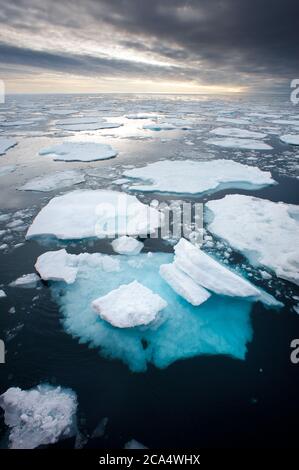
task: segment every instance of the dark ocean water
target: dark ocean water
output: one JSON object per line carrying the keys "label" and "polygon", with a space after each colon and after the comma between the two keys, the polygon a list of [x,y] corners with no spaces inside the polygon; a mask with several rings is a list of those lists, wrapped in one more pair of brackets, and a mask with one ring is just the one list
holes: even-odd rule
{"label": "dark ocean water", "polygon": [[[28,389],[45,382],[72,388],[78,395],[78,419],[80,432],[87,436],[86,447],[119,448],[133,438],[150,448],[219,447],[294,447],[298,441],[299,402],[298,398],[299,366],[290,362],[290,342],[299,336],[299,315],[294,312],[292,296],[298,295],[298,288],[287,282],[277,281],[271,293],[282,297],[286,307],[278,311],[264,308],[260,303],[254,304],[251,315],[254,334],[244,361],[225,356],[200,356],[176,362],[163,370],[150,365],[146,373],[133,373],[120,361],[103,358],[97,350],[81,344],[64,331],[58,306],[51,296],[50,288],[45,282],[37,289],[12,288],[7,285],[22,274],[34,272],[34,263],[41,253],[62,245],[53,241],[49,246],[30,240],[23,244],[25,232],[10,231],[8,241],[9,249],[0,251],[0,286],[8,295],[0,301],[0,336],[6,343],[6,363],[0,365],[0,393],[13,386]],[[129,129],[89,132],[82,135],[93,135],[119,149],[120,154],[116,159],[91,163],[64,163],[37,156],[38,149],[63,139],[52,117],[29,129],[6,129],[1,135],[17,136],[18,145],[0,158],[0,165],[18,164],[17,171],[0,179],[0,213],[14,213],[20,209],[29,209],[24,220],[27,226],[41,207],[57,193],[64,193],[71,188],[50,193],[22,192],[15,189],[31,177],[62,169],[77,168],[87,170],[99,169],[99,177],[90,176],[80,187],[118,189],[111,181],[121,175],[123,167],[163,159],[195,159],[228,158],[271,171],[277,185],[255,191],[227,190],[205,197],[176,197],[181,200],[202,202],[235,193],[250,194],[274,201],[299,204],[298,150],[279,141],[279,134],[291,133],[292,129],[273,124],[270,120],[254,118],[250,130],[273,128],[266,140],[274,147],[271,152],[259,151],[226,150],[203,143],[208,131],[215,126],[215,117],[228,110],[231,117],[241,117],[254,112],[289,115],[295,115],[298,110],[283,97],[248,97],[140,96],[84,96],[70,97],[64,95],[53,97],[10,97],[3,113],[11,119],[45,115],[49,106],[68,106],[84,113],[96,112],[106,117],[114,118],[129,112],[158,112],[196,120],[200,130],[182,131],[168,131],[146,135],[135,122]],[[113,254],[109,241],[67,243],[68,250],[73,253],[98,251]],[[147,239],[144,251],[172,252],[172,246],[164,241]],[[96,440],[89,437],[104,416],[108,418],[105,436]],[[174,200],[176,196],[137,194],[142,201],[147,202],[154,198],[161,200]],[[4,447],[7,443],[7,429],[0,413],[0,437]],[[57,447],[74,447],[74,440],[58,442]]]}

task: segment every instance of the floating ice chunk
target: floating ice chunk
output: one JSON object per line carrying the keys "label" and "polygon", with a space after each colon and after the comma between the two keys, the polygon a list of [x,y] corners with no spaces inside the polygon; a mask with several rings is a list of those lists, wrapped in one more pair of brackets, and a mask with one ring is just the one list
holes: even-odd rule
{"label": "floating ice chunk", "polygon": [[298,206],[280,202],[276,203],[265,199],[236,194],[226,196],[222,199],[208,202],[206,206],[212,213],[213,219],[208,226],[209,230],[219,237],[225,240],[234,248],[246,256],[254,266],[258,265],[267,267],[275,272],[277,276],[299,285],[299,250],[298,246],[299,212]]}
{"label": "floating ice chunk", "polygon": [[27,233],[26,237],[27,239],[38,236],[54,236],[60,239],[77,239],[99,237],[97,238],[114,237],[117,235],[127,235],[131,236],[144,235],[154,232],[161,225],[161,213],[155,209],[148,206],[142,203],[134,196],[115,191],[103,190],[77,190],[54,198],[41,210],[34,220]]}
{"label": "floating ice chunk", "polygon": [[137,281],[134,281],[129,284],[120,286],[120,287],[97,299],[92,302],[93,309],[97,311],[102,319],[108,322],[112,325],[119,328],[130,328],[142,325],[147,325],[155,320],[157,314],[167,306],[167,302],[165,300]]}
{"label": "floating ice chunk", "polygon": [[299,124],[299,122],[295,120],[284,120],[280,119],[282,120],[277,120],[271,121],[275,124],[287,125],[294,126],[298,126]]}
{"label": "floating ice chunk", "polygon": [[5,294],[4,290],[0,290],[0,298],[5,298],[6,296],[6,292]]}
{"label": "floating ice chunk", "polygon": [[143,128],[143,129],[155,131],[169,130],[173,130],[177,127],[170,123],[153,123],[151,124],[146,124],[142,126]]}
{"label": "floating ice chunk", "polygon": [[74,131],[95,130],[102,129],[117,128],[122,126],[123,124],[121,123],[105,122],[97,117],[96,118],[88,117],[78,117],[76,118],[71,118],[58,121],[57,124],[60,127],[65,130]]}
{"label": "floating ice chunk", "polygon": [[57,120],[57,125],[61,125],[62,126],[66,125],[81,124],[87,124],[98,123],[99,121],[99,117],[87,116],[89,117],[78,116],[78,117],[62,119],[58,121]]}
{"label": "floating ice chunk", "polygon": [[[177,360],[203,354],[227,354],[243,360],[247,351],[246,344],[252,337],[252,329],[250,323],[251,302],[243,299],[213,295],[205,302],[199,306],[194,306],[182,300],[173,289],[168,286],[159,274],[160,265],[173,262],[173,254],[164,253],[140,254],[135,258],[118,255],[106,256],[119,263],[117,271],[108,272],[99,267],[92,266],[92,260],[97,258],[99,254],[95,252],[80,262],[76,281],[72,285],[51,282],[50,287],[56,300],[60,306],[65,330],[74,337],[99,349],[101,354],[110,358],[120,359],[134,371],[145,371],[149,362],[162,369]],[[115,328],[95,314],[91,306],[93,300],[106,294],[122,285],[131,283],[136,280],[167,301],[168,306],[162,310],[156,321],[146,326],[131,328]]]}
{"label": "floating ice chunk", "polygon": [[36,262],[35,267],[41,278],[46,281],[50,280],[59,281],[63,281],[68,284],[72,284],[76,279],[78,268],[72,265],[72,256],[67,253],[65,249],[60,250],[47,252],[39,256]]}
{"label": "floating ice chunk", "polygon": [[219,122],[221,122],[233,124],[245,125],[247,125],[252,123],[247,119],[238,118],[234,118],[218,117],[217,120]]}
{"label": "floating ice chunk", "polygon": [[29,120],[21,120],[11,121],[1,122],[1,124],[0,125],[4,127],[16,127],[32,125],[36,124],[37,120],[38,119],[33,119]]}
{"label": "floating ice chunk", "polygon": [[10,287],[31,288],[35,288],[40,279],[39,278],[35,273],[31,273],[29,274],[25,274],[19,278],[9,284]]}
{"label": "floating ice chunk", "polygon": [[227,268],[195,246],[185,239],[183,237],[175,247],[175,256],[174,263],[175,267],[184,272],[197,284],[219,295],[250,298],[253,300],[259,300],[263,302],[267,305],[276,306],[281,306],[280,302],[276,301],[272,296],[262,291],[245,279]]}
{"label": "floating ice chunk", "polygon": [[136,440],[134,439],[132,439],[126,443],[124,447],[124,449],[131,450],[146,449],[148,448]]}
{"label": "floating ice chunk", "polygon": [[139,254],[142,249],[144,245],[143,243],[139,241],[132,237],[124,236],[122,236],[113,241],[111,244],[114,251],[120,254],[129,255],[135,255]]}
{"label": "floating ice chunk", "polygon": [[269,150],[274,149],[270,145],[260,141],[252,139],[236,138],[230,137],[225,138],[214,138],[206,140],[205,143],[206,143],[226,148],[237,148],[251,150]]}
{"label": "floating ice chunk", "polygon": [[73,114],[77,112],[77,110],[64,109],[60,109],[58,108],[56,109],[52,109],[47,111],[48,114],[60,116],[64,116]]}
{"label": "floating ice chunk", "polygon": [[112,158],[117,155],[117,151],[115,150],[109,145],[91,142],[74,142],[69,141],[50,147],[42,149],[39,152],[40,155],[49,155],[53,157],[55,161],[61,160],[64,161],[83,161],[87,162],[106,159]]}
{"label": "floating ice chunk", "polygon": [[151,184],[129,186],[131,190],[140,191],[192,194],[197,194],[207,192],[213,192],[227,188],[237,188],[254,189],[276,183],[271,177],[271,172],[264,172],[256,167],[244,165],[236,161],[222,159],[202,162],[187,160],[170,161],[166,160],[152,163],[140,168],[136,168],[124,171],[124,175],[131,178],[138,178],[150,182]]}
{"label": "floating ice chunk", "polygon": [[85,265],[95,268],[99,268],[106,272],[119,271],[119,264],[118,260],[108,256],[97,253],[92,255],[85,253],[78,255],[74,255],[67,253],[65,249],[63,249],[56,251],[49,251],[39,256],[36,262],[35,267],[41,278],[46,281],[63,281],[69,284],[75,283],[80,266]]}
{"label": "floating ice chunk", "polygon": [[76,419],[77,400],[76,395],[72,390],[48,385],[40,385],[34,389],[26,391],[16,387],[9,388],[5,393],[0,396],[0,405],[3,409],[5,413],[4,417],[5,423],[11,430],[9,436],[9,447],[13,449],[32,449],[41,446],[55,443],[59,440],[69,438],[75,435],[77,430]]}
{"label": "floating ice chunk", "polygon": [[135,114],[128,114],[124,116],[128,119],[152,119],[157,117],[158,116],[151,113],[137,113]]}
{"label": "floating ice chunk", "polygon": [[296,313],[299,314],[299,304],[295,305],[294,304],[293,308]]}
{"label": "floating ice chunk", "polygon": [[250,131],[249,130],[234,128],[224,127],[220,127],[210,131],[211,134],[215,134],[216,135],[232,137],[241,138],[263,139],[263,138],[267,137],[267,135],[262,133]]}
{"label": "floating ice chunk", "polygon": [[0,137],[0,155],[1,155],[5,154],[7,150],[16,145],[17,145],[17,141],[15,139],[4,137]]}
{"label": "floating ice chunk", "polygon": [[288,134],[280,137],[280,140],[285,143],[292,145],[299,145],[299,135]]}
{"label": "floating ice chunk", "polygon": [[85,177],[81,172],[74,170],[67,171],[61,172],[56,172],[45,176],[37,177],[29,181],[19,188],[19,190],[28,191],[39,191],[43,192],[52,191],[61,188],[81,183],[85,181]]}
{"label": "floating ice chunk", "polygon": [[14,165],[8,165],[0,167],[0,177],[3,176],[4,176],[13,172],[16,170],[16,166]]}
{"label": "floating ice chunk", "polygon": [[164,280],[168,283],[175,292],[186,300],[193,305],[196,306],[200,305],[204,302],[209,298],[211,294],[205,289],[194,282],[192,278],[178,268],[172,263],[170,264],[165,264],[160,266],[160,274]]}

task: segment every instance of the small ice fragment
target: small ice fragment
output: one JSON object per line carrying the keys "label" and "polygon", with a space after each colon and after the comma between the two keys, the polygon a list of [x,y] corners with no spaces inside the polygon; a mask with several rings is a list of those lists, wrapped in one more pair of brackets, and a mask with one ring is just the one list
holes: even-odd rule
{"label": "small ice fragment", "polygon": [[139,254],[142,249],[144,245],[143,243],[139,241],[132,237],[127,236],[123,236],[114,240],[111,244],[114,251],[120,254],[129,255],[135,255]]}
{"label": "small ice fragment", "polygon": [[29,274],[25,274],[9,284],[10,287],[31,288],[35,288],[40,279],[35,273],[31,273]]}
{"label": "small ice fragment", "polygon": [[3,291],[5,290],[0,290],[0,298],[4,298],[7,297],[5,292]]}

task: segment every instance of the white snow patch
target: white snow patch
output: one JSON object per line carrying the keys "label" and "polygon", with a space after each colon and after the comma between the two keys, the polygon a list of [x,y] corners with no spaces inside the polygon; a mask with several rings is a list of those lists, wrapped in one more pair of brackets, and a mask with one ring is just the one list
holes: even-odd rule
{"label": "white snow patch", "polygon": [[40,150],[39,153],[41,155],[49,155],[53,157],[55,161],[61,160],[62,161],[83,161],[87,162],[106,159],[112,158],[116,156],[118,152],[111,147],[110,145],[91,142],[75,142],[67,141],[60,144],[56,145],[46,148]]}
{"label": "white snow patch", "polygon": [[139,241],[132,237],[124,236],[123,236],[114,240],[111,244],[114,251],[120,254],[129,255],[135,255],[139,254],[142,249],[144,245],[143,243]]}
{"label": "white snow patch", "polygon": [[156,317],[159,311],[163,309],[167,306],[167,302],[148,288],[137,281],[134,281],[129,284],[123,285],[104,296],[97,299],[92,302],[92,307],[99,313],[100,317],[114,326],[120,328],[129,328],[142,325],[146,325],[152,322]]}
{"label": "white snow patch", "polygon": [[170,123],[153,123],[151,124],[146,124],[142,126],[144,130],[159,131],[172,130],[176,129],[176,126]]}

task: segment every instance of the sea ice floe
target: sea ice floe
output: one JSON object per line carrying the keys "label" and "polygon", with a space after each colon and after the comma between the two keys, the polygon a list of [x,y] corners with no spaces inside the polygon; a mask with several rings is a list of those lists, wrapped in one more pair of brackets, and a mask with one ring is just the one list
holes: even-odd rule
{"label": "sea ice floe", "polygon": [[47,111],[48,114],[60,116],[64,116],[74,114],[78,111],[73,109],[72,110],[68,109],[62,109],[56,108],[58,109],[52,109]]}
{"label": "sea ice floe", "polygon": [[37,177],[29,181],[22,186],[18,188],[18,190],[29,191],[39,191],[44,192],[53,191],[57,189],[78,184],[85,181],[85,176],[81,172],[74,170],[67,170],[69,171],[57,172],[44,176]]}
{"label": "sea ice floe", "polygon": [[298,241],[299,219],[299,206],[271,201],[254,197],[236,194],[226,196],[222,199],[208,202],[206,206],[211,212],[211,220],[208,226],[210,231],[227,242],[235,249],[247,257],[254,266],[264,266],[275,272],[277,276],[299,285],[299,254]]}
{"label": "sea ice floe", "polygon": [[[63,325],[66,331],[81,342],[99,349],[101,354],[107,357],[122,360],[133,371],[145,371],[149,362],[162,369],[177,360],[204,354],[225,354],[244,360],[247,350],[246,344],[252,339],[252,330],[250,322],[250,313],[253,299],[212,294],[209,299],[199,306],[194,306],[187,302],[171,288],[159,274],[160,265],[173,263],[174,258],[172,254],[164,253],[153,253],[149,256],[143,253],[134,258],[118,255],[103,255],[96,253],[87,255],[78,264],[77,280],[71,285],[60,282],[50,282],[50,287],[63,315]],[[94,299],[105,296],[122,285],[131,283],[137,281],[167,301],[167,306],[160,312],[155,321],[147,325],[131,328],[115,328],[96,314],[91,305]],[[99,266],[98,259],[103,256],[112,259],[116,262],[115,269],[108,272]]]}
{"label": "sea ice floe", "polygon": [[5,294],[4,290],[1,289],[0,292],[0,298],[5,298],[6,296],[6,292]]}
{"label": "sea ice floe", "polygon": [[74,283],[77,277],[78,271],[83,264],[93,268],[98,268],[105,272],[113,272],[119,270],[119,262],[116,258],[100,254],[95,254],[91,255],[87,253],[82,253],[79,255],[74,255],[67,253],[65,249],[47,252],[39,256],[36,262],[35,267],[41,278],[46,281],[52,280],[53,281],[62,281],[68,284]]}
{"label": "sea ice floe", "polygon": [[48,385],[40,385],[35,388],[30,390],[22,390],[17,387],[10,388],[0,396],[0,406],[4,411],[4,416],[5,424],[10,427],[9,442],[10,449],[32,449],[44,445],[53,444],[60,440],[72,437],[76,434],[77,430],[76,418],[77,402],[76,394],[72,390]]}
{"label": "sea ice floe", "polygon": [[111,244],[114,251],[114,252],[125,255],[135,255],[139,254],[142,249],[144,245],[143,243],[139,241],[132,237],[124,236],[123,236],[114,240]]}
{"label": "sea ice floe", "polygon": [[137,281],[134,281],[129,284],[124,284],[105,295],[96,299],[92,303],[92,307],[100,316],[105,321],[118,328],[130,328],[142,325],[147,325],[155,320],[157,314],[167,306],[167,302],[153,291]]}
{"label": "sea ice floe", "polygon": [[241,138],[263,139],[263,138],[267,137],[267,135],[259,132],[255,132],[244,129],[233,128],[227,127],[218,127],[218,128],[211,130],[210,133],[216,135],[232,137]]}
{"label": "sea ice floe", "polygon": [[143,167],[126,170],[123,174],[127,177],[140,179],[150,183],[141,185],[135,184],[130,186],[130,190],[141,191],[192,194],[198,194],[208,192],[213,192],[227,188],[235,188],[254,189],[276,183],[271,176],[271,172],[265,172],[256,167],[246,165],[230,160],[221,159],[201,162],[189,160],[176,160],[172,161],[164,160],[148,164]]}
{"label": "sea ice floe", "polygon": [[251,124],[250,120],[246,119],[238,118],[234,118],[218,117],[216,120],[219,122],[227,123],[232,124],[246,125]]}
{"label": "sea ice floe", "polygon": [[269,150],[274,149],[270,145],[265,143],[258,140],[251,139],[239,138],[228,137],[226,138],[212,138],[205,141],[206,143],[226,148],[237,148],[249,150]]}
{"label": "sea ice floe", "polygon": [[4,176],[11,173],[15,171],[17,167],[14,165],[6,165],[1,167],[0,168],[0,177],[3,176]]}
{"label": "sea ice floe", "polygon": [[98,117],[92,118],[94,117],[78,117],[76,118],[69,118],[58,121],[56,124],[64,130],[73,131],[96,130],[101,129],[117,128],[123,125],[122,123],[118,123],[108,122],[104,121]]}
{"label": "sea ice floe", "polygon": [[38,276],[34,273],[29,273],[31,274],[25,274],[18,278],[14,281],[9,284],[10,287],[31,288],[35,288],[39,280],[40,280]]}
{"label": "sea ice floe", "polygon": [[120,236],[125,235],[133,236],[151,234],[161,225],[161,213],[155,209],[142,203],[134,196],[115,191],[103,190],[78,190],[53,198],[38,214],[29,228],[26,237],[27,239],[40,236],[53,236],[59,239],[65,239],[100,238]]}
{"label": "sea ice floe", "polygon": [[146,124],[142,126],[144,130],[159,131],[172,130],[176,129],[176,126],[170,123],[163,123],[162,122],[158,123]]}
{"label": "sea ice floe", "polygon": [[151,113],[137,113],[135,114],[128,114],[124,116],[128,119],[152,119],[157,117],[158,116]]}
{"label": "sea ice floe", "polygon": [[17,141],[14,139],[0,136],[0,155],[1,155],[5,154],[7,150],[16,145],[17,145]]}
{"label": "sea ice floe", "polygon": [[46,148],[40,150],[39,153],[41,155],[48,155],[52,157],[56,161],[60,160],[63,161],[82,161],[87,162],[106,159],[112,158],[116,156],[118,152],[109,145],[105,144],[90,142],[77,142],[68,141]]}
{"label": "sea ice floe", "polygon": [[299,122],[295,120],[273,120],[275,121],[271,121],[275,124],[287,125],[292,126],[298,126],[299,124]]}
{"label": "sea ice floe", "polygon": [[299,134],[297,135],[291,134],[287,134],[282,136],[281,135],[280,140],[283,142],[292,145],[299,145]]}

